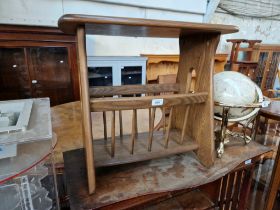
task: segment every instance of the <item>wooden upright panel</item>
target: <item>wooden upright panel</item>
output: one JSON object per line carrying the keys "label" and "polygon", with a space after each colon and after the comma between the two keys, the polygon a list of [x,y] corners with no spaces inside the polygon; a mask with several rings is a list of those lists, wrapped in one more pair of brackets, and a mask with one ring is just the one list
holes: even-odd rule
{"label": "wooden upright panel", "polygon": [[[213,69],[215,52],[220,38],[220,34],[212,34],[205,33],[203,34],[197,34],[180,37],[180,60],[177,81],[180,85],[180,93],[188,93],[190,89],[191,76],[190,72],[194,69],[196,72],[196,77],[195,92],[208,92],[208,97],[206,103],[196,105],[191,107],[189,111],[188,121],[186,131],[186,133],[196,140],[200,146],[197,152],[198,157],[205,166],[209,167],[213,164],[215,159],[213,117],[214,116],[213,109]],[[184,120],[185,107],[182,106],[175,109],[174,118],[174,127],[181,129],[183,128]]]}
{"label": "wooden upright panel", "polygon": [[87,173],[89,192],[91,195],[95,190],[95,175],[93,147],[92,137],[91,122],[90,106],[89,102],[88,81],[88,74],[86,57],[85,34],[85,28],[81,26],[77,28],[78,54],[78,61],[79,73],[80,85],[81,105],[82,125],[82,129],[84,144],[86,159]]}

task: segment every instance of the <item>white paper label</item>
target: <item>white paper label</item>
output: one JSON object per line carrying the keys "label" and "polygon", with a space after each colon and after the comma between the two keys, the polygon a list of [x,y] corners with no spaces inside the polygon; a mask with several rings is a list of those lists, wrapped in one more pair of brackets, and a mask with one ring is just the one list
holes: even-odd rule
{"label": "white paper label", "polygon": [[152,102],[152,106],[159,106],[163,105],[163,99],[153,99]]}
{"label": "white paper label", "polygon": [[262,107],[268,107],[268,106],[270,103],[270,101],[263,101],[262,103]]}
{"label": "white paper label", "polygon": [[250,159],[249,159],[245,161],[245,165],[251,164],[252,160]]}

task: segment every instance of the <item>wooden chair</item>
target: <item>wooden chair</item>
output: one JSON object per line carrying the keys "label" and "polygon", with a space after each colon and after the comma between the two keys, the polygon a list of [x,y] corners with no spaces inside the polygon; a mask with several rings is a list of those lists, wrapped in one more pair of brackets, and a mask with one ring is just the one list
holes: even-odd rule
{"label": "wooden chair", "polygon": [[[214,162],[215,156],[213,126],[213,94],[212,80],[214,57],[219,40],[221,34],[237,32],[238,28],[231,26],[153,20],[77,15],[64,15],[59,21],[59,27],[63,32],[77,34],[81,103],[83,134],[86,159],[89,193],[93,193],[95,189],[95,167],[102,167],[152,159],[174,154],[183,153],[189,151],[196,151],[197,157],[205,166],[210,167]],[[85,39],[86,34],[151,37],[179,38],[180,50],[180,60],[176,84],[162,84],[136,85],[113,87],[98,87],[89,89],[88,84]],[[111,116],[111,137],[93,141],[92,124],[91,112],[109,112]],[[132,114],[131,129],[131,135],[115,136],[115,116],[117,111],[131,110]],[[170,108],[170,115],[166,132],[153,132],[154,120],[156,108]],[[149,114],[149,132],[143,133],[137,133],[137,109],[146,109]],[[196,70],[196,80],[194,92],[190,93],[192,69]],[[135,97],[116,97],[106,98],[110,96],[122,96],[135,94],[149,94],[149,96]],[[176,94],[156,95],[162,92],[173,92]]]}
{"label": "wooden chair", "polygon": [[[254,45],[261,42],[261,40],[257,40],[237,39],[227,39],[227,42],[231,42],[232,46],[230,58],[228,62],[229,67],[230,65],[230,70],[237,71],[244,74],[250,77],[255,82],[256,78],[255,72],[258,66],[258,62],[254,61],[252,61],[252,56],[254,48]],[[245,52],[245,58],[242,60],[238,60],[238,57],[240,52]],[[242,47],[241,49],[240,44],[245,43],[249,45],[246,47]]]}

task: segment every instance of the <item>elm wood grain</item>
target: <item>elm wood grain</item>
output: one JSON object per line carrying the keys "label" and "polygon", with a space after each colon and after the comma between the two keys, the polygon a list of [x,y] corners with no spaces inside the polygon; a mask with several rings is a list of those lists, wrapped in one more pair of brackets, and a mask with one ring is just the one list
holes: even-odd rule
{"label": "elm wood grain", "polygon": [[[179,155],[148,161],[97,169],[97,186],[96,191],[93,195],[89,195],[87,189],[86,169],[83,149],[70,151],[64,153],[65,167],[65,174],[68,192],[69,194],[71,207],[76,210],[83,209],[94,209],[104,207],[110,205],[113,209],[115,203],[145,195],[154,199],[159,198],[155,194],[167,193],[172,191],[188,189],[210,183],[224,176],[240,165],[244,167],[244,161],[253,158],[251,162],[254,162],[254,158],[271,150],[269,148],[252,141],[247,147],[238,139],[234,144],[228,147],[223,159],[216,159],[213,167],[207,168],[199,162],[194,153],[190,152]],[[132,202],[129,202],[132,207],[135,207]],[[140,201],[138,208],[142,205]],[[124,203],[122,206],[126,206]]]}
{"label": "elm wood grain", "polygon": [[112,86],[94,87],[90,88],[89,91],[91,97],[101,97],[106,96],[123,95],[142,94],[155,93],[168,92],[166,91],[174,92],[178,92],[179,90],[179,85],[177,84],[149,84],[145,85],[132,85],[116,86]]}
{"label": "elm wood grain", "polygon": [[59,28],[64,32],[70,34],[76,34],[76,28],[80,25],[86,26],[86,30],[87,34],[122,36],[147,37],[159,37],[174,38],[188,34],[193,33],[200,33],[204,32],[213,33],[219,33],[224,34],[238,32],[238,28],[236,26],[215,24],[192,23],[175,21],[143,19],[133,18],[112,17],[87,15],[80,15],[68,14],[61,17],[58,22]]}
{"label": "elm wood grain", "polygon": [[[95,167],[101,167],[110,166],[129,163],[136,162],[168,156],[170,155],[184,153],[190,151],[197,150],[198,146],[195,141],[187,136],[184,139],[183,144],[178,143],[181,136],[179,131],[175,130],[171,130],[169,138],[169,147],[165,150],[164,135],[161,131],[154,131],[150,136],[150,132],[140,133],[136,136],[134,136],[133,155],[131,153],[132,145],[131,139],[131,135],[125,135],[121,138],[116,135],[115,140],[114,147],[112,145],[114,138],[108,138],[106,142],[102,139],[93,141],[94,153]],[[116,148],[115,149],[114,157],[113,159],[110,152],[112,148]],[[151,137],[152,139],[153,147],[150,147],[151,143]],[[149,142],[146,141],[149,139]]]}
{"label": "elm wood grain", "polygon": [[155,99],[163,99],[163,104],[156,107],[159,107],[169,107],[178,105],[182,105],[195,104],[204,103],[207,99],[207,97],[208,93],[204,92],[200,92],[202,93],[180,94],[167,95],[153,96],[133,97],[115,98],[103,98],[91,99],[90,102],[90,107],[92,112],[104,111],[119,110],[145,109],[151,108],[156,106],[152,106],[152,101]]}
{"label": "elm wood grain", "polygon": [[[195,106],[191,106],[189,113],[188,120],[189,121],[186,132],[197,141],[200,146],[197,155],[204,165],[210,167],[214,162],[215,157],[214,142],[214,136],[213,107],[213,83],[212,78],[213,74],[214,56],[220,38],[220,34],[199,34],[195,36],[191,36],[191,35],[180,38],[180,58],[179,69],[176,82],[180,84],[180,94],[189,92],[191,76],[189,72],[194,69],[196,72],[196,82],[194,90],[196,92],[208,91],[207,101],[203,104],[196,104]],[[177,128],[182,129],[183,125],[185,109],[182,107],[175,108],[175,117],[173,125]]]}
{"label": "elm wood grain", "polygon": [[77,27],[77,40],[78,44],[77,49],[77,57],[79,65],[78,64],[79,70],[80,89],[81,103],[82,128],[82,131],[86,158],[87,172],[88,186],[88,190],[91,195],[95,190],[95,176],[94,157],[94,153],[92,139],[93,139],[92,134],[91,119],[89,99],[88,86],[88,75],[85,45],[85,27]]}

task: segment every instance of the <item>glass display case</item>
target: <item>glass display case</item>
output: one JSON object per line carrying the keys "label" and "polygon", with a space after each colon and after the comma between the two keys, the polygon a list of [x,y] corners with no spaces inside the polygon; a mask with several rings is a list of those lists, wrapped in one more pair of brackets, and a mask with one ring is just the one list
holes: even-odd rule
{"label": "glass display case", "polygon": [[[54,209],[59,209],[57,194],[56,180],[54,166],[52,159],[52,153],[53,149],[56,144],[56,136],[52,131],[50,112],[50,102],[49,98],[40,98],[36,99],[30,99],[6,101],[0,101],[0,114],[16,115],[19,117],[8,118],[9,123],[2,123],[0,127],[2,130],[0,133],[0,210],[9,210],[13,209],[20,210],[30,210],[41,209],[45,210]],[[11,120],[16,125],[20,125],[23,118],[27,120],[26,130],[18,129],[10,131],[9,129]],[[23,106],[23,110],[18,110],[15,104],[26,103],[32,100],[32,104],[31,112],[26,112],[26,106]],[[9,108],[6,107],[10,104]]]}
{"label": "glass display case", "polygon": [[17,151],[17,155],[14,157],[0,159],[0,196],[1,210],[9,210],[13,209],[20,210],[28,210],[43,209],[41,210],[59,209],[56,186],[56,181],[52,159],[52,149],[56,142],[56,137],[51,140],[45,140],[18,145]]}

